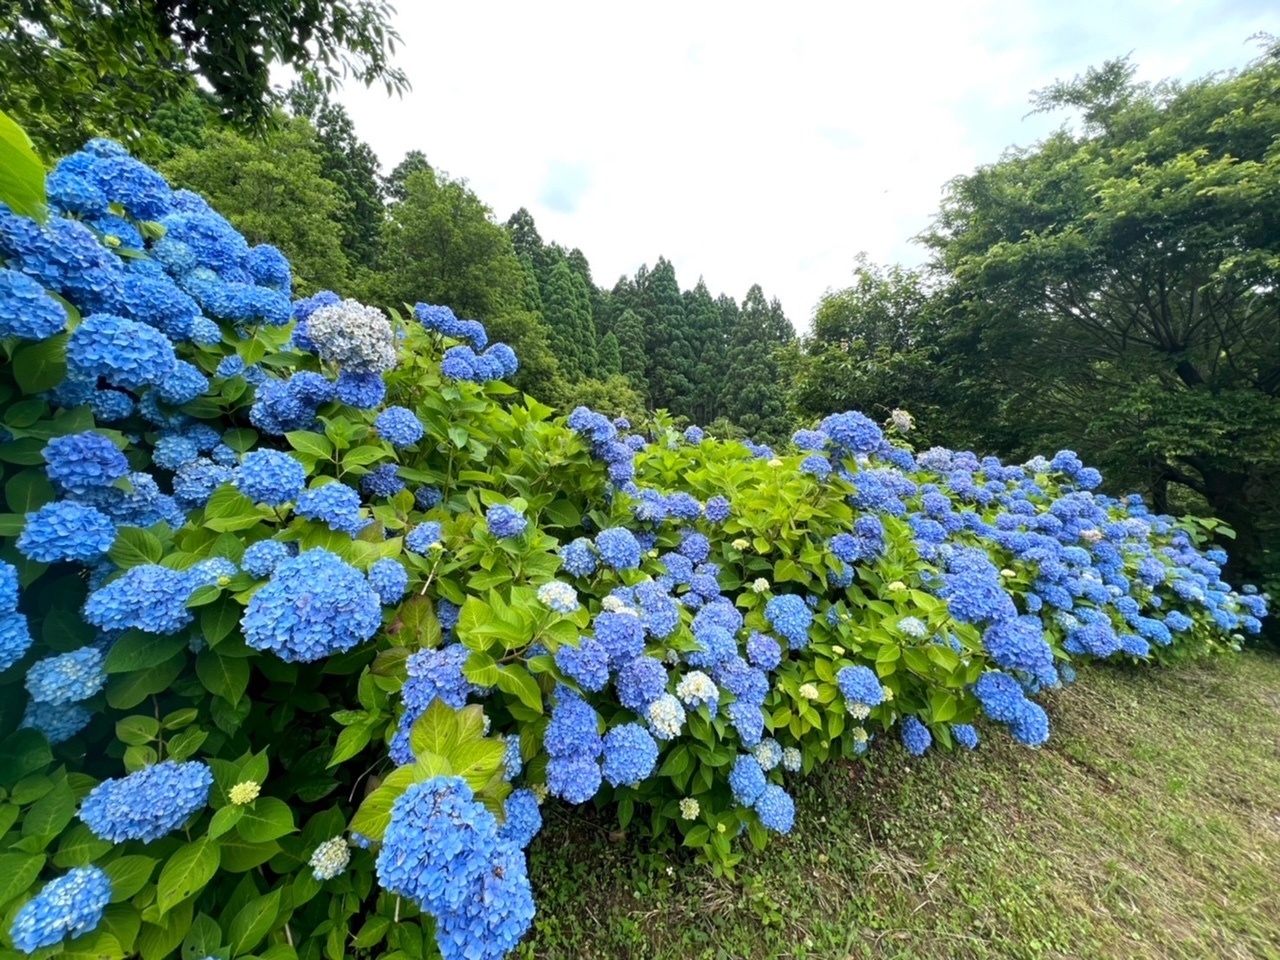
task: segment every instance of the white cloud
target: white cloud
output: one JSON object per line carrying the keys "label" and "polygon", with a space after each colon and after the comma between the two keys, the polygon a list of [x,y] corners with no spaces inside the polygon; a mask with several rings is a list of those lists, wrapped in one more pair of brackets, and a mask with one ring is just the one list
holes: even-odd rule
{"label": "white cloud", "polygon": [[995,157],[1010,143],[1030,143],[1062,121],[1026,115],[1029,91],[1131,50],[1144,78],[1189,77],[1242,64],[1255,52],[1245,39],[1278,19],[1261,4],[1091,0],[1068,8],[1050,0],[874,5],[863,2],[766,4],[705,2],[444,4],[402,0],[396,23],[405,43],[396,58],[415,88],[402,99],[387,98],[383,89],[347,88],[340,97],[388,171],[410,149],[422,149],[434,166],[466,179],[502,220],[523,205],[530,209],[544,238],[584,250],[602,286],[663,254],[674,262],[682,287],[704,276],[711,289],[741,298],[752,282],[778,298],[801,328],[824,289],[847,283],[854,256],[865,249],[877,261],[919,262],[924,253],[909,240],[927,225],[947,180]]}

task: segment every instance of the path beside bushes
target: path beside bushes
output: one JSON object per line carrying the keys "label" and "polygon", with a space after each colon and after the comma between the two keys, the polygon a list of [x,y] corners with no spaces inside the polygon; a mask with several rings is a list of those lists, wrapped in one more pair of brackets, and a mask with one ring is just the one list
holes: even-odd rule
{"label": "path beside bushes", "polygon": [[930,754],[911,760],[896,743],[877,744],[872,766],[833,764],[798,783],[795,832],[744,859],[733,882],[631,839],[612,840],[605,827],[549,809],[546,827],[530,853],[539,915],[523,956],[555,958],[924,958],[1280,958],[1280,656],[1249,654],[1172,669],[1096,666],[1082,669],[1078,683],[1044,701],[1054,725],[1050,745],[1035,751],[1016,746],[995,729],[975,755]]}

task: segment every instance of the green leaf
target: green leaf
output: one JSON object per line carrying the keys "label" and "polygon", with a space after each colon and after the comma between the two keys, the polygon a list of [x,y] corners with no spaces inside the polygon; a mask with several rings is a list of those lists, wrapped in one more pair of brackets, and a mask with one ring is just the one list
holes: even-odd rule
{"label": "green leaf", "polygon": [[501,665],[498,669],[497,687],[504,692],[516,696],[525,706],[539,714],[543,714],[543,701],[541,692],[536,682],[525,668],[514,665]]}
{"label": "green leaf", "polygon": [[250,677],[250,670],[246,659],[235,657],[224,657],[214,650],[206,649],[200,652],[196,660],[196,674],[205,688],[212,693],[225,699],[233,705],[237,704],[246,691]]}
{"label": "green leaf", "polygon": [[75,813],[76,801],[70,786],[64,778],[48,793],[27,810],[22,822],[22,837],[52,837],[61,832],[71,820]]}
{"label": "green leaf", "polygon": [[11,852],[0,854],[0,907],[28,890],[34,882],[45,862],[44,855]]}
{"label": "green leaf", "polygon": [[229,804],[216,811],[211,819],[208,834],[211,838],[217,838],[227,833],[238,823],[243,816],[246,809],[245,805]]}
{"label": "green leaf", "polygon": [[160,540],[153,534],[146,530],[135,527],[124,526],[117,528],[117,537],[108,555],[111,561],[122,569],[142,565],[159,563],[164,551]]}
{"label": "green leaf", "polygon": [[705,846],[710,836],[710,828],[705,824],[696,824],[686,835],[682,845],[689,847],[700,847]]}
{"label": "green leaf", "polygon": [[364,949],[374,946],[382,941],[391,925],[391,918],[379,915],[375,915],[366,922],[354,939],[353,946],[357,948]]}
{"label": "green leaf", "polygon": [[254,899],[241,908],[232,921],[228,929],[228,940],[233,958],[248,953],[267,935],[271,929],[278,913],[281,890],[277,889],[264,896]]}
{"label": "green leaf", "polygon": [[461,450],[465,447],[469,439],[469,434],[465,426],[456,424],[449,427],[447,431],[448,435],[454,446]]}
{"label": "green leaf", "polygon": [[160,722],[153,717],[142,715],[136,715],[123,718],[116,723],[116,737],[124,744],[134,746],[143,746],[149,744],[158,737],[160,730]]}
{"label": "green leaf", "polygon": [[44,735],[33,729],[19,729],[4,739],[0,746],[0,785],[10,787],[28,775],[46,767],[53,759],[48,743]]}
{"label": "green leaf", "polygon": [[158,860],[140,855],[127,855],[112,861],[102,867],[111,881],[111,903],[119,903],[131,898],[147,884]]}
{"label": "green leaf", "polygon": [[387,451],[379,447],[370,445],[357,447],[345,453],[342,458],[342,464],[344,468],[355,466],[364,466],[378,461],[388,457]]}
{"label": "green leaf", "polygon": [[217,922],[204,913],[200,913],[195,918],[182,944],[181,954],[182,960],[202,960],[206,957],[213,956],[222,945],[222,934]]}
{"label": "green leaf", "polygon": [[334,452],[333,444],[323,435],[309,431],[293,431],[285,434],[286,439],[295,450],[325,460],[331,459]]}
{"label": "green leaf", "polygon": [[410,743],[412,752],[416,757],[428,752],[446,757],[450,748],[458,739],[458,722],[453,710],[439,698],[435,698],[414,724],[410,732]]}
{"label": "green leaf", "polygon": [[326,766],[330,768],[344,762],[357,754],[367,746],[371,739],[373,724],[367,721],[345,727],[339,734],[333,753]]}
{"label": "green leaf", "polygon": [[64,869],[87,866],[108,852],[114,845],[109,841],[100,839],[83,823],[74,823],[60,835],[57,853],[53,859],[54,865]]}
{"label": "green leaf", "polygon": [[129,630],[111,648],[104,661],[103,668],[107,674],[128,673],[149,669],[165,663],[176,656],[188,646],[188,639],[184,636],[159,636],[137,630]]}
{"label": "green leaf", "polygon": [[216,873],[220,862],[220,849],[217,843],[205,836],[195,841],[184,845],[174,852],[161,871],[157,884],[157,904],[162,915],[178,904],[198,893]]}
{"label": "green leaf", "polygon": [[34,468],[21,471],[5,483],[5,499],[8,506],[14,513],[23,515],[38,510],[41,506],[57,498],[56,494],[44,471]]}
{"label": "green leaf", "polygon": [[47,218],[44,165],[35,152],[31,141],[25,132],[8,114],[0,110],[0,200],[21,216],[28,216],[42,221]]}
{"label": "green leaf", "polygon": [[164,960],[183,940],[191,925],[193,906],[191,901],[184,901],[163,917],[160,923],[144,923],[138,937],[137,948],[143,960]]}
{"label": "green leaf", "polygon": [[454,775],[463,777],[474,790],[478,792],[485,786],[501,766],[506,747],[500,740],[469,740],[458,743],[445,755],[450,764]]}
{"label": "green leaf", "polygon": [[246,807],[244,814],[237,825],[237,831],[244,840],[251,843],[264,843],[275,840],[296,830],[292,813],[288,805],[278,798],[261,796],[251,805]]}
{"label": "green leaf", "polygon": [[108,686],[107,695],[107,703],[115,709],[127,710],[135,707],[148,697],[169,689],[173,683],[181,673],[186,663],[186,658],[182,650],[160,665],[145,670],[131,672],[113,678]]}
{"label": "green leaf", "polygon": [[472,683],[480,687],[492,687],[498,680],[498,667],[496,662],[490,654],[482,651],[473,651],[469,656],[463,667],[463,674]]}
{"label": "green leaf", "polygon": [[210,647],[215,647],[234,630],[242,614],[243,607],[230,598],[224,598],[217,602],[206,605],[200,610],[200,630]]}
{"label": "green leaf", "polygon": [[223,532],[247,529],[264,519],[270,518],[272,514],[269,508],[260,508],[247,497],[230,485],[224,485],[213,493],[206,505],[203,526],[216,532]]}

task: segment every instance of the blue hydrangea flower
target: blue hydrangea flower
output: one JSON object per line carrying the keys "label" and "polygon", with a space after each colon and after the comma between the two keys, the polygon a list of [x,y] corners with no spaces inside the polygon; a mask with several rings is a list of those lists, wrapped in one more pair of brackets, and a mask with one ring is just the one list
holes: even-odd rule
{"label": "blue hydrangea flower", "polygon": [[585,538],[579,538],[560,547],[558,552],[561,560],[561,568],[571,575],[576,576],[588,576],[596,570],[597,560],[590,541]]}
{"label": "blue hydrangea flower", "polygon": [[635,569],[639,567],[641,560],[641,548],[633,534],[624,527],[614,527],[599,532],[595,539],[595,546],[605,564],[615,570]]}
{"label": "blue hydrangea flower", "polygon": [[15,612],[0,615],[0,673],[4,672],[23,658],[32,643],[27,620],[23,614]]}
{"label": "blue hydrangea flower", "polygon": [[26,523],[16,543],[18,551],[33,561],[51,563],[65,560],[93,563],[100,559],[111,549],[117,534],[115,525],[109,517],[93,507],[70,501],[57,501],[43,505],[37,512],[27,514]]}
{"label": "blue hydrangea flower", "polygon": [[678,552],[696,564],[706,561],[710,553],[710,543],[706,536],[696,531],[690,530],[683,532]]}
{"label": "blue hydrangea flower", "polygon": [[81,805],[79,817],[98,838],[117,843],[135,839],[148,844],[178,829],[206,805],[213,778],[210,768],[201,761],[163,761],[120,778],[104,780],[87,795]]}
{"label": "blue hydrangea flower", "polygon": [[795,814],[794,802],[782,787],[775,784],[769,784],[761,792],[754,804],[754,808],[763,826],[770,831],[787,835],[793,827]]}
{"label": "blue hydrangea flower", "polygon": [[279,506],[297,499],[305,486],[306,472],[302,464],[289,454],[263,448],[246,454],[235,472],[235,484],[240,491],[256,503]]}
{"label": "blue hydrangea flower", "polygon": [[583,636],[579,641],[579,646],[563,645],[555,652],[555,660],[558,667],[565,675],[576,681],[582,689],[592,692],[597,692],[603,689],[610,679],[608,651],[594,638]]}
{"label": "blue hydrangea flower", "polygon": [[638,656],[627,663],[619,670],[615,682],[615,687],[619,701],[625,707],[640,716],[647,716],[650,705],[665,694],[668,681],[667,671],[660,661],[646,656]]}
{"label": "blue hydrangea flower", "polygon": [[617,668],[643,653],[645,637],[644,623],[635,613],[604,611],[596,616],[593,623],[596,638],[608,653],[610,664]]}
{"label": "blue hydrangea flower", "polygon": [[344,652],[372,637],[382,623],[380,599],[363,575],[337,556],[323,549],[313,549],[282,561],[275,568],[268,583],[250,598],[241,622],[246,644],[255,650],[270,650],[288,662],[311,662],[335,653]]}
{"label": "blue hydrangea flower", "polygon": [[67,315],[62,304],[50,297],[41,285],[25,275],[16,271],[0,268],[0,338],[16,337],[29,340],[42,340],[61,332],[66,327]]}
{"label": "blue hydrangea flower", "polygon": [[[471,652],[458,642],[438,648],[422,650],[410,655],[406,663],[407,679],[401,691],[401,696],[405,709],[390,747],[390,755],[397,764],[410,763],[414,761],[410,740],[413,725],[433,701],[438,698],[453,709],[462,709],[471,694],[483,692],[468,681],[462,672]],[[443,627],[447,620],[442,600],[438,615]]]}
{"label": "blue hydrangea flower", "polygon": [[508,505],[502,504],[495,504],[486,511],[486,524],[495,537],[508,538],[519,537],[525,530],[528,524],[527,519],[518,511]]}
{"label": "blue hydrangea flower", "polygon": [[970,750],[976,749],[979,742],[979,736],[975,728],[969,724],[953,724],[951,727],[951,735],[955,741]]}
{"label": "blue hydrangea flower", "polygon": [[802,598],[797,595],[779,595],[770,599],[765,608],[765,615],[772,627],[788,641],[789,646],[792,650],[801,649],[808,644],[808,631],[813,619],[813,614]]}
{"label": "blue hydrangea flower", "polygon": [[984,631],[983,638],[984,645],[997,665],[1006,670],[1016,670],[1025,672],[1043,683],[1051,684],[1056,681],[1053,652],[1044,638],[1044,627],[1040,618],[1032,615],[1024,615],[1013,619],[1005,620],[993,624]]}
{"label": "blue hydrangea flower", "polygon": [[382,411],[375,420],[375,427],[380,435],[398,449],[408,447],[418,442],[424,434],[425,430],[415,414],[409,409],[398,406],[391,406]]}
{"label": "blue hydrangea flower", "polygon": [[526,848],[542,827],[542,819],[536,797],[531,790],[522,788],[513,791],[504,802],[504,820],[499,830],[499,837],[509,841],[519,848]]}
{"label": "blue hydrangea flower", "polygon": [[729,775],[729,784],[736,802],[745,807],[751,807],[766,787],[767,783],[763,769],[757,759],[752,754],[739,754]]}
{"label": "blue hydrangea flower", "polygon": [[155,389],[162,400],[171,405],[178,406],[188,403],[207,392],[209,388],[209,381],[194,365],[182,360],[177,360],[165,378],[156,384]]}
{"label": "blue hydrangea flower", "polygon": [[256,577],[267,577],[281,561],[290,556],[290,550],[286,544],[273,540],[262,540],[249,545],[244,552],[241,562],[242,569]]}
{"label": "blue hydrangea flower", "polygon": [[80,704],[62,704],[58,705],[33,701],[29,700],[19,727],[37,730],[45,736],[49,743],[54,745],[64,742],[77,734],[87,726],[94,715]]}
{"label": "blue hydrangea flower", "polygon": [[821,422],[819,430],[827,436],[833,444],[847,453],[871,453],[879,449],[884,439],[880,426],[861,413],[853,411],[830,415]]}
{"label": "blue hydrangea flower", "polygon": [[705,437],[704,431],[695,425],[689,427],[685,430],[683,435],[686,442],[695,445],[700,444]]}
{"label": "blue hydrangea flower", "polygon": [[1047,715],[1041,706],[1030,700],[1024,700],[1016,717],[1010,725],[1010,731],[1015,739],[1027,746],[1040,746],[1049,739],[1049,723]]}
{"label": "blue hydrangea flower", "polygon": [[368,573],[368,581],[384,605],[391,605],[402,599],[408,587],[408,573],[402,564],[392,558],[381,558],[372,565]]}
{"label": "blue hydrangea flower", "polygon": [[640,724],[628,723],[612,728],[603,739],[603,777],[613,786],[637,786],[652,773],[658,757],[658,747],[652,736]]}
{"label": "blue hydrangea flower", "polygon": [[851,712],[865,716],[869,710],[881,704],[884,698],[884,692],[878,677],[873,670],[863,665],[843,666],[836,672],[836,682]]}
{"label": "blue hydrangea flower", "polygon": [[70,336],[67,347],[67,360],[69,375],[81,380],[91,381],[101,377],[111,386],[132,390],[151,384],[160,384],[174,371],[177,361],[172,342],[161,332],[145,324],[108,314],[94,314],[84,318]]}
{"label": "blue hydrangea flower", "polygon": [[28,954],[57,944],[67,937],[77,937],[97,929],[112,893],[111,882],[106,873],[96,866],[74,868],[64,875],[48,882],[36,897],[26,903],[17,913],[8,934],[16,949]]}
{"label": "blue hydrangea flower", "polygon": [[551,718],[544,735],[544,746],[548,754],[553,757],[583,756],[593,759],[599,756],[603,745],[598,730],[599,718],[594,709],[584,701],[563,688],[559,688],[562,692],[553,708]]}
{"label": "blue hydrangea flower", "polygon": [[304,490],[298,495],[295,510],[298,515],[326,523],[331,529],[354,536],[372,520],[360,516],[360,498],[358,492],[341,482],[332,482],[325,485]]}
{"label": "blue hydrangea flower", "polygon": [[163,470],[176,471],[185,464],[198,458],[199,454],[196,444],[189,439],[179,435],[170,435],[159,438],[152,451],[152,461],[155,466]]}
{"label": "blue hydrangea flower", "polygon": [[[177,472],[173,481],[174,498],[182,508],[189,509],[203,507],[219,487],[234,481],[235,473],[230,468],[222,466],[205,457],[200,457],[183,465]],[[182,526],[180,521],[174,526]]]}
{"label": "blue hydrangea flower", "polygon": [[932,736],[927,727],[916,716],[908,716],[903,719],[900,733],[903,745],[909,753],[915,756],[920,756],[928,749],[932,742]]}
{"label": "blue hydrangea flower", "polygon": [[752,665],[761,669],[771,671],[777,668],[781,661],[781,647],[773,637],[759,632],[753,632],[747,641],[746,646],[747,656]]}
{"label": "blue hydrangea flower", "polygon": [[398,493],[405,488],[405,483],[398,477],[398,466],[394,463],[385,463],[377,466],[361,479],[361,488],[368,496],[383,497],[391,497]]}
{"label": "blue hydrangea flower", "polygon": [[1026,700],[1022,687],[1012,676],[996,671],[988,671],[981,676],[975,685],[974,692],[988,717],[999,722],[1010,723],[1016,720]]}
{"label": "blue hydrangea flower", "polygon": [[231,354],[222,359],[215,370],[215,376],[221,378],[229,378],[241,375],[244,371],[246,366],[243,358],[236,354]]}
{"label": "blue hydrangea flower", "polygon": [[39,660],[29,668],[25,682],[26,687],[34,701],[56,705],[80,702],[93,696],[101,690],[106,681],[102,651],[93,646],[87,646],[71,652]]}
{"label": "blue hydrangea flower", "polygon": [[157,564],[144,564],[128,569],[124,575],[91,593],[86,601],[83,613],[86,621],[103,630],[112,632],[135,628],[151,633],[173,634],[193,621],[192,612],[184,606],[192,591],[192,582],[187,572],[174,570]]}
{"label": "blue hydrangea flower", "polygon": [[17,610],[19,590],[19,578],[17,568],[7,562],[0,560],[0,614],[11,613]]}
{"label": "blue hydrangea flower", "polygon": [[124,454],[107,437],[92,431],[56,437],[48,442],[43,451],[48,477],[57,488],[68,493],[82,495],[95,488],[106,487],[128,474],[129,466]]}
{"label": "blue hydrangea flower", "polygon": [[731,504],[725,497],[717,495],[709,499],[706,503],[704,511],[707,520],[713,523],[721,523],[728,519],[731,511]]}
{"label": "blue hydrangea flower", "polygon": [[574,804],[583,803],[591,799],[598,792],[602,782],[602,774],[599,762],[583,754],[573,754],[566,756],[554,756],[549,759],[546,768],[548,789],[551,794]]}
{"label": "blue hydrangea flower", "polygon": [[420,554],[426,554],[433,545],[441,543],[442,539],[442,528],[440,523],[435,521],[426,521],[418,525],[405,536],[405,546],[408,550]]}
{"label": "blue hydrangea flower", "polygon": [[90,407],[96,421],[103,423],[118,421],[127,418],[134,412],[135,404],[132,398],[123,392],[109,389],[105,390],[95,390],[89,399]]}
{"label": "blue hydrangea flower", "polygon": [[357,409],[374,409],[382,403],[386,394],[386,384],[380,375],[375,373],[354,373],[344,370],[339,375],[334,386],[336,396],[341,402]]}

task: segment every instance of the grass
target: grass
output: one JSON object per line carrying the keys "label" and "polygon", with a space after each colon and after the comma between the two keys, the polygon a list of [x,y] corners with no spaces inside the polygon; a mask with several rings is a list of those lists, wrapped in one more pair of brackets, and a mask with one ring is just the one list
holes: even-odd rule
{"label": "grass", "polygon": [[798,960],[861,958],[1280,958],[1280,658],[1253,653],[1169,670],[1104,666],[1082,670],[1078,684],[1045,700],[1054,728],[1050,744],[1041,750],[1022,749],[991,728],[976,754],[908,757],[897,744],[882,743],[869,764],[834,764],[794,784],[798,818],[793,833],[746,857],[733,880],[714,878],[709,870],[677,855],[658,853],[639,839],[612,840],[605,825],[547,809],[548,823],[529,856],[539,913],[521,956],[542,958],[794,958]]}

